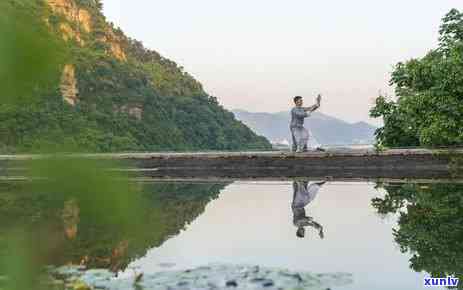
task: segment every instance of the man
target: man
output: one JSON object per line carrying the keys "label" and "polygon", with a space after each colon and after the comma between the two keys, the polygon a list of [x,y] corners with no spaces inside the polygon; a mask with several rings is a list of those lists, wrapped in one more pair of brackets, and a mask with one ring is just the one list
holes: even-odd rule
{"label": "man", "polygon": [[293,218],[293,223],[297,228],[296,236],[302,239],[305,235],[305,227],[309,226],[315,228],[318,232],[321,239],[324,239],[323,228],[320,224],[313,220],[313,218],[306,215],[305,207],[314,200],[316,196],[322,185],[326,183],[326,181],[315,183],[308,185],[308,181],[293,181],[293,200],[292,204]]}
{"label": "man", "polygon": [[[296,96],[294,99],[295,107],[291,111],[291,120],[290,127],[292,138],[292,151],[298,153],[307,151],[307,143],[309,138],[309,134],[308,130],[304,126],[304,119],[310,116],[310,112],[311,113],[320,108],[321,98],[320,93],[317,97],[316,104],[310,107],[303,107],[303,100],[301,96]],[[317,150],[324,151],[323,149],[317,147]]]}

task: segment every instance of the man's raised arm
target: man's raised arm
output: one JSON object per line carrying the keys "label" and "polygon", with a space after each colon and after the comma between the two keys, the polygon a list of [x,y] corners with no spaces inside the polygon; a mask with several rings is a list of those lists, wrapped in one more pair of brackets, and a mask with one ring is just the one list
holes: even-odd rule
{"label": "man's raised arm", "polygon": [[322,97],[319,93],[316,100],[316,104],[312,106],[308,107],[306,107],[303,109],[307,112],[312,112],[318,109],[319,107],[320,109],[321,99]]}

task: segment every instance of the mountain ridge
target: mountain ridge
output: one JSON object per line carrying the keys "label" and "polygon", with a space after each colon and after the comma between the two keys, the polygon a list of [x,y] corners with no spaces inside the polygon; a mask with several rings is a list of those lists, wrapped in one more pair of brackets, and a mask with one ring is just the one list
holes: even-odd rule
{"label": "mountain ridge", "polygon": [[[312,136],[312,147],[319,144],[324,145],[343,145],[366,144],[374,144],[374,134],[376,127],[362,121],[350,123],[338,118],[327,115],[320,112],[315,112],[307,119],[305,123]],[[290,112],[281,111],[273,113],[265,112],[251,112],[240,109],[231,110],[235,115],[235,117],[247,125],[257,133],[262,135],[273,142],[279,142],[283,140],[291,141],[291,137],[289,129],[290,116]]]}

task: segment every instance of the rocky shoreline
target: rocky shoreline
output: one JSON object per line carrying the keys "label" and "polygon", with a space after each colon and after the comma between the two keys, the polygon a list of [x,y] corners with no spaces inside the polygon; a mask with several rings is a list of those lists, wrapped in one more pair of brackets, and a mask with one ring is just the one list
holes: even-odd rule
{"label": "rocky shoreline", "polygon": [[347,273],[332,273],[316,274],[305,272],[300,272],[283,269],[243,265],[223,265],[209,265],[181,271],[167,271],[148,274],[136,273],[130,277],[118,278],[110,271],[103,269],[86,270],[82,267],[66,266],[54,269],[50,272],[56,281],[63,281],[63,289],[84,290],[95,289],[118,290],[145,290],[149,289],[164,290],[219,290],[223,289],[250,290],[301,290],[305,289],[312,290],[326,290],[336,286],[346,285],[352,283],[352,275]]}

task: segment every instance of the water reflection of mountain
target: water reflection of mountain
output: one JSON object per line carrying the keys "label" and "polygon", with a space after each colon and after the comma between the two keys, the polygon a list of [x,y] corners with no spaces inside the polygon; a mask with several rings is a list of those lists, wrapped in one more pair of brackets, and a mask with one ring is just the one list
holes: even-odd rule
{"label": "water reflection of mountain", "polygon": [[25,194],[15,189],[18,185],[3,185],[0,192],[0,237],[10,229],[19,227],[27,229],[47,228],[50,243],[56,248],[53,252],[51,263],[56,265],[73,264],[82,264],[92,268],[109,268],[115,271],[125,268],[132,260],[145,254],[148,249],[159,246],[169,238],[176,235],[204,211],[207,204],[217,197],[226,184],[159,183],[155,184],[142,184],[141,202],[142,206],[138,212],[137,225],[131,228],[124,228],[119,225],[101,221],[97,221],[90,215],[86,215],[85,209],[73,200],[65,200],[56,195],[38,194]]}
{"label": "water reflection of mountain", "polygon": [[[402,252],[411,253],[410,267],[417,272],[426,271],[434,277],[445,277],[449,275],[463,279],[463,184],[390,184],[388,185],[381,185],[387,192],[383,198],[376,198],[372,200],[372,204],[381,215],[399,213],[398,227],[394,231],[395,240],[399,245]],[[458,289],[463,289],[463,283],[460,284]]]}

